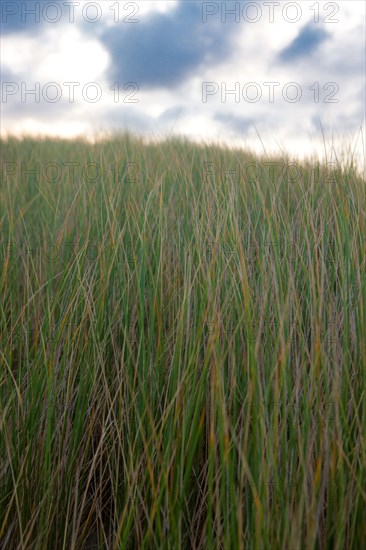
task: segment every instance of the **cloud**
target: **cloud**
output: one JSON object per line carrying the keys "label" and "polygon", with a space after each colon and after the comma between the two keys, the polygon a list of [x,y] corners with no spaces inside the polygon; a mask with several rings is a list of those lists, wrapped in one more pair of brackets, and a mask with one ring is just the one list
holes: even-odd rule
{"label": "cloud", "polygon": [[307,24],[300,32],[296,38],[285,48],[280,52],[279,59],[283,62],[291,62],[303,57],[311,55],[330,35],[325,30],[314,27],[312,24]]}
{"label": "cloud", "polygon": [[253,123],[253,119],[248,118],[244,116],[236,115],[229,113],[223,114],[225,113],[218,113],[214,115],[214,119],[220,123],[225,127],[226,127],[235,134],[242,135],[246,132],[252,127]]}
{"label": "cloud", "polygon": [[[18,1],[7,1],[1,2],[1,35],[17,32],[26,32],[34,29],[35,26],[40,26],[45,21],[42,15],[42,3],[34,0],[23,0],[22,2]],[[51,19],[55,16],[55,11],[53,14],[50,8],[48,17]],[[57,0],[53,3],[61,7],[61,0]]]}
{"label": "cloud", "polygon": [[109,75],[111,79],[120,82],[135,81],[142,87],[151,88],[174,88],[184,79],[198,73],[205,63],[219,63],[231,54],[231,41],[233,25],[227,24],[224,29],[220,22],[205,25],[202,21],[202,4],[198,2],[181,2],[176,8],[166,13],[153,13],[145,20],[140,20],[139,24],[131,25],[122,29],[108,27],[101,37],[103,43],[109,51],[113,60]]}

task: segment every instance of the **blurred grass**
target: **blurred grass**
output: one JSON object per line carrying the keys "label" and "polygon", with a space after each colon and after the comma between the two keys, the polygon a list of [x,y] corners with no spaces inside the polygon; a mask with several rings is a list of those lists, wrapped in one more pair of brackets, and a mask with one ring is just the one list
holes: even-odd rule
{"label": "blurred grass", "polygon": [[286,158],[256,158],[245,152],[191,144],[178,138],[150,146],[127,135],[93,145],[79,141],[11,139],[2,142],[2,180],[0,192],[0,283],[1,287],[0,412],[1,437],[0,502],[0,544],[2,548],[362,548],[365,541],[366,463],[365,434],[366,332],[365,227],[366,185],[352,162],[343,166],[306,163],[289,166]]}

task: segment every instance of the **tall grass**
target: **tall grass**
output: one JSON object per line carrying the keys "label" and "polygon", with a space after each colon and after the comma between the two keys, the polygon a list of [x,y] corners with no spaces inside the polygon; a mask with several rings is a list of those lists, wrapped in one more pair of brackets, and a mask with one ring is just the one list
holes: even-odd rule
{"label": "tall grass", "polygon": [[77,141],[10,139],[2,143],[2,181],[0,195],[1,256],[0,377],[1,396],[0,545],[4,548],[289,548],[361,548],[365,542],[366,464],[366,277],[366,184],[351,162],[346,166],[301,164],[289,168],[287,159],[254,158],[248,153],[210,146],[195,146],[179,139],[149,146],[127,135],[92,145]]}

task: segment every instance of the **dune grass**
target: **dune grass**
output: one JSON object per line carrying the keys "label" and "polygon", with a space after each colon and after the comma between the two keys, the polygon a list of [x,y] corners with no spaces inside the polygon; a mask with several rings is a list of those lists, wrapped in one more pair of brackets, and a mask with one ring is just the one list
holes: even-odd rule
{"label": "dune grass", "polygon": [[288,548],[362,548],[365,541],[366,467],[366,279],[366,184],[351,162],[344,166],[306,163],[288,166],[288,159],[256,158],[245,152],[191,144],[177,139],[150,146],[126,135],[93,145],[78,141],[10,139],[2,143],[2,180],[0,194],[0,300],[0,427],[0,547],[5,548],[168,548]]}

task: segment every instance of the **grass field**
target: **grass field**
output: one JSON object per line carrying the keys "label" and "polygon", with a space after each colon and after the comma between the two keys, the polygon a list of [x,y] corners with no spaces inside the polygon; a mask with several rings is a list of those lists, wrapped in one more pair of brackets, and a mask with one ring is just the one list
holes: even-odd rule
{"label": "grass field", "polygon": [[307,162],[290,166],[287,159],[260,157],[211,145],[199,146],[177,139],[150,145],[128,135],[92,145],[81,141],[11,139],[2,142],[2,180],[0,194],[1,259],[0,372],[0,546],[5,549],[146,548],[361,549],[365,545],[366,465],[366,183],[351,162],[340,166]]}

